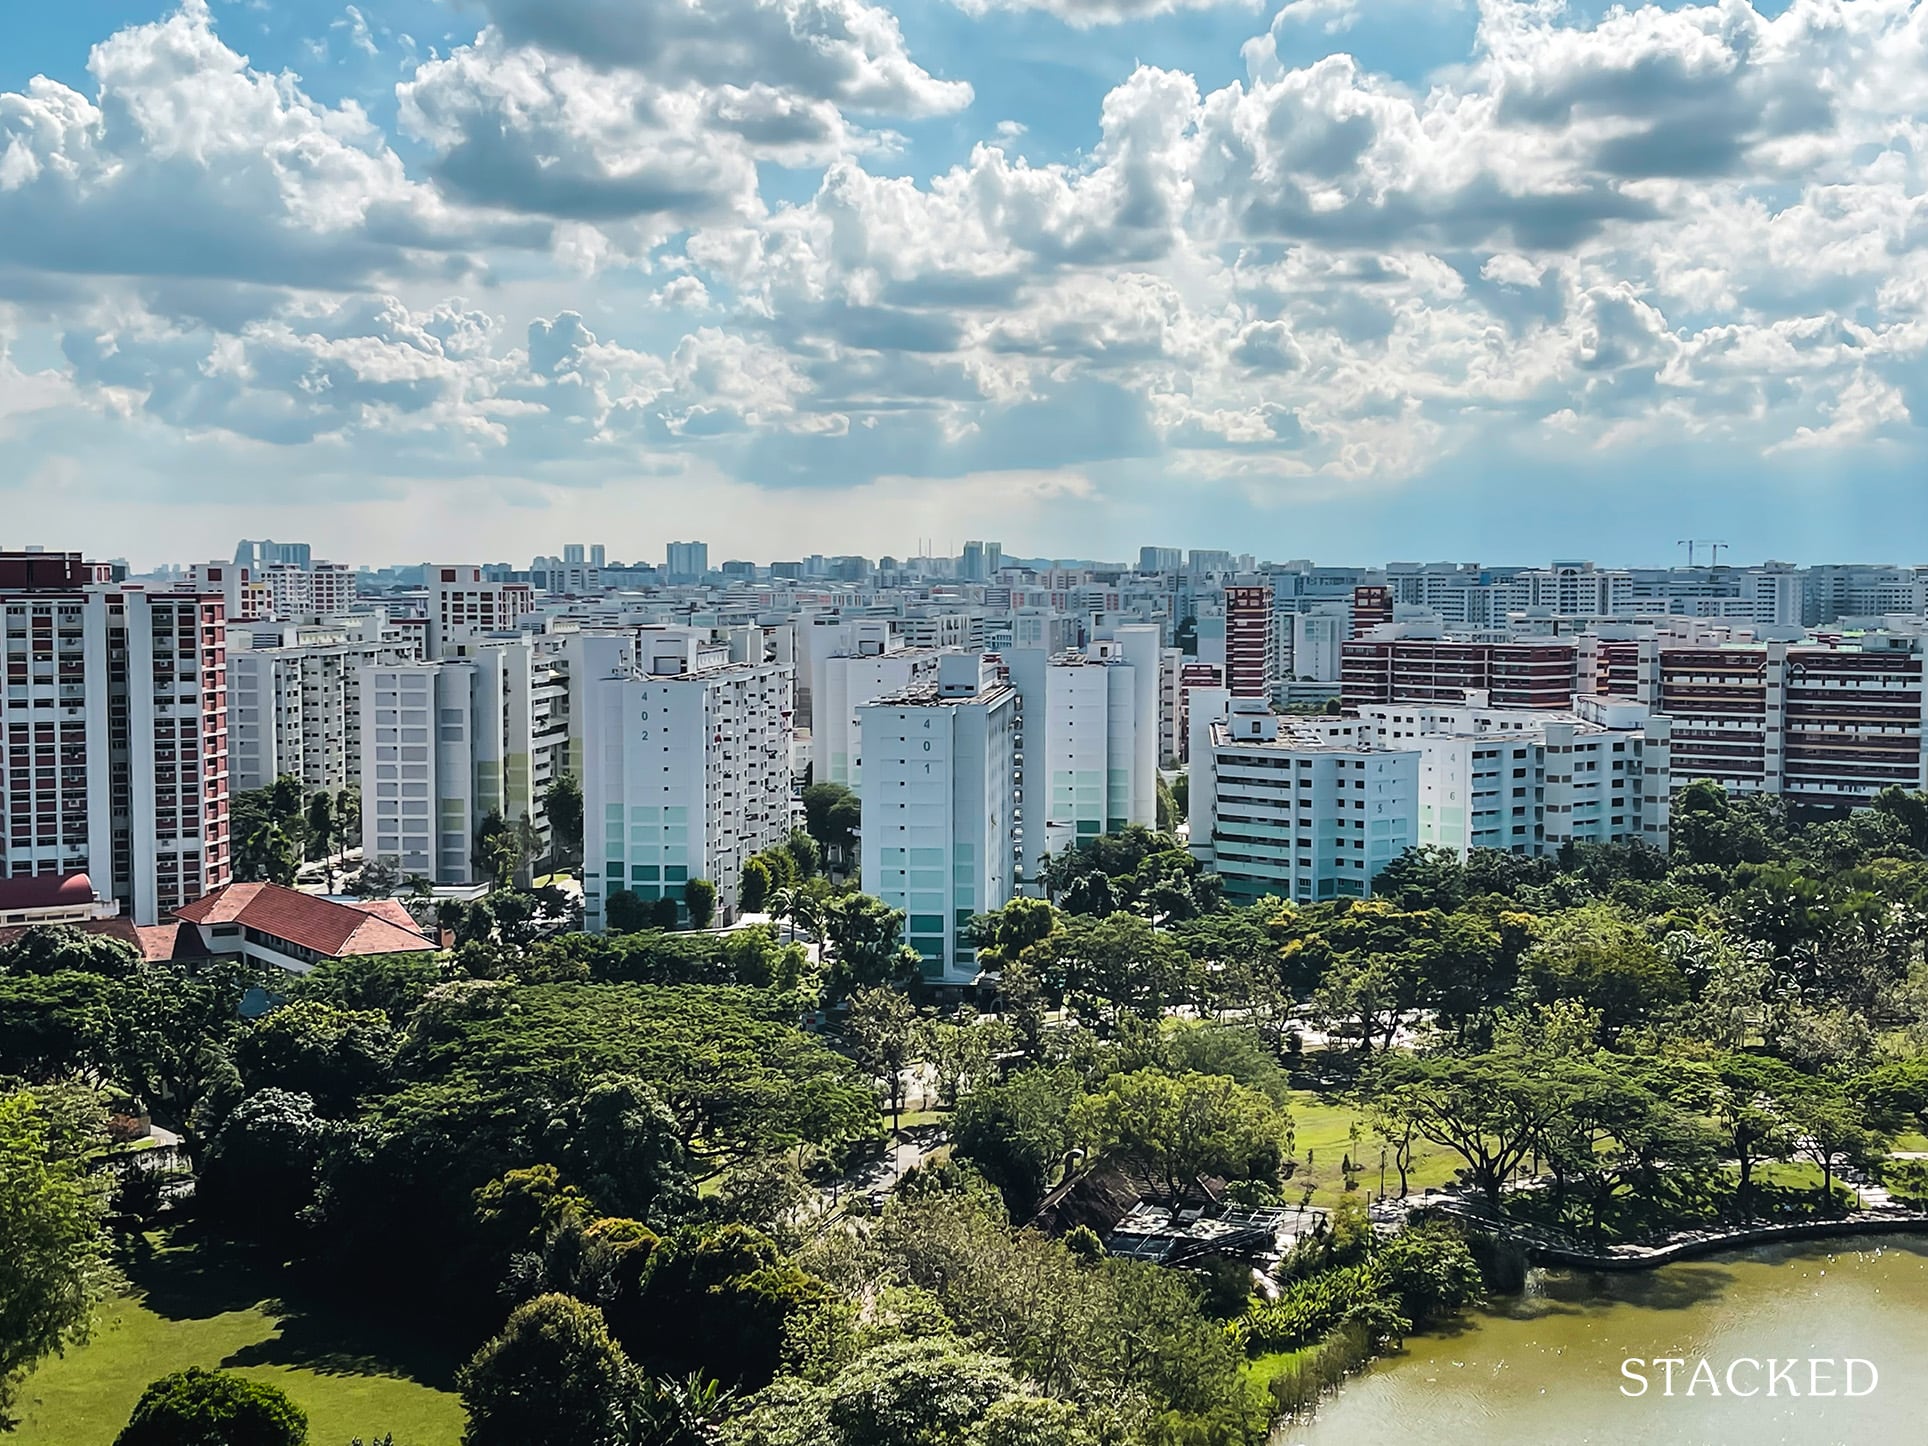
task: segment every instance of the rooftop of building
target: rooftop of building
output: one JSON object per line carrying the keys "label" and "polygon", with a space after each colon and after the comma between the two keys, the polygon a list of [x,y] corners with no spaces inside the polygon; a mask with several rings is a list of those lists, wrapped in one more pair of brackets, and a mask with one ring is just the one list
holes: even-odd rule
{"label": "rooftop of building", "polygon": [[349,905],[269,883],[239,883],[226,886],[175,911],[179,919],[196,924],[234,923],[330,958],[417,952],[437,947],[398,903],[390,899]]}
{"label": "rooftop of building", "polygon": [[1408,745],[1390,746],[1376,742],[1372,726],[1339,719],[1331,720],[1323,729],[1316,720],[1279,716],[1276,737],[1235,736],[1231,719],[1214,720],[1211,725],[1214,746],[1306,753],[1323,753],[1331,755],[1417,753],[1417,749]]}
{"label": "rooftop of building", "polygon": [[1003,697],[1016,697],[1015,689],[1008,683],[1001,680],[991,686],[967,693],[944,692],[938,684],[920,683],[873,699],[859,708],[886,707],[954,707],[988,702]]}
{"label": "rooftop of building", "polygon": [[0,911],[71,907],[93,903],[97,895],[87,873],[71,873],[0,878]]}

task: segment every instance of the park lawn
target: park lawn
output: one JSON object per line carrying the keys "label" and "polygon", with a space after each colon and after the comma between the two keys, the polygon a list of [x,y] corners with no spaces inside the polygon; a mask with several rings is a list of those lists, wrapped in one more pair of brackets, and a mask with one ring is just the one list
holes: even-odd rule
{"label": "park lawn", "polygon": [[[1362,1200],[1379,1190],[1380,1142],[1373,1133],[1369,1117],[1314,1090],[1294,1090],[1288,1105],[1294,1121],[1294,1157],[1298,1164],[1281,1189],[1287,1203],[1298,1203],[1307,1184],[1314,1186],[1311,1204],[1318,1208],[1334,1208],[1345,1196],[1342,1165],[1348,1151],[1357,1158],[1359,1187],[1354,1196]],[[1464,1162],[1450,1151],[1426,1141],[1416,1140],[1407,1185],[1411,1194],[1450,1183]],[[1400,1182],[1389,1153],[1384,1186],[1389,1195],[1397,1195]],[[1360,1133],[1356,1145],[1348,1132],[1356,1121]]]}
{"label": "park lawn", "polygon": [[1895,1135],[1890,1144],[1890,1149],[1895,1152],[1918,1153],[1928,1153],[1928,1135],[1918,1130],[1906,1130]]}
{"label": "park lawn", "polygon": [[309,1415],[309,1446],[345,1446],[357,1436],[370,1441],[392,1432],[397,1446],[457,1446],[465,1423],[459,1400],[449,1388],[449,1363],[421,1360],[421,1347],[404,1332],[370,1329],[365,1317],[296,1308],[278,1300],[255,1298],[273,1276],[231,1268],[241,1263],[187,1246],[162,1247],[124,1265],[134,1290],[101,1306],[91,1340],[41,1364],[21,1388],[20,1428],[9,1437],[10,1446],[111,1446],[148,1382],[189,1366],[224,1368],[279,1387]]}

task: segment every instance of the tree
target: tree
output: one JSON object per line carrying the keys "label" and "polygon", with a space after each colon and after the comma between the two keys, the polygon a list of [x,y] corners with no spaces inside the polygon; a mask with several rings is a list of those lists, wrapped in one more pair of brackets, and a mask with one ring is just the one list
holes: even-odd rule
{"label": "tree", "polygon": [[1673,800],[1670,825],[1671,850],[1676,861],[1730,867],[1738,864],[1763,862],[1771,856],[1772,840],[1759,815],[1731,800],[1723,786],[1709,780],[1698,780],[1679,790]]}
{"label": "tree", "polygon": [[808,785],[801,794],[808,834],[828,851],[842,858],[854,847],[861,816],[861,808],[857,796],[844,785],[828,782]]}
{"label": "tree", "polygon": [[1843,1165],[1863,1163],[1875,1154],[1880,1138],[1868,1128],[1861,1109],[1840,1089],[1819,1081],[1811,1081],[1788,1101],[1798,1151],[1819,1166],[1823,1173],[1822,1202],[1832,1208],[1834,1173]]}
{"label": "tree", "polygon": [[477,825],[472,863],[478,872],[489,879],[497,890],[508,890],[514,886],[518,875],[535,856],[535,836],[533,826],[525,813],[518,823],[510,823],[498,809],[490,809]]}
{"label": "tree", "polygon": [[778,1368],[792,1320],[830,1298],[824,1283],[787,1261],[769,1237],[744,1225],[687,1225],[663,1238],[651,1253],[637,1296],[618,1300],[611,1308],[611,1323],[627,1350],[654,1370],[683,1373],[697,1368],[752,1387],[766,1383]]}
{"label": "tree", "polygon": [[457,1375],[458,1389],[470,1422],[462,1446],[621,1446],[623,1425],[635,1384],[634,1372],[621,1347],[611,1337],[601,1311],[563,1294],[545,1294],[515,1309],[500,1334],[482,1346]]}
{"label": "tree", "polygon": [[159,1378],[146,1388],[126,1426],[117,1437],[114,1446],[304,1446],[308,1439],[307,1415],[277,1387],[229,1372],[194,1367]]}
{"label": "tree", "polygon": [[93,1309],[114,1282],[102,1222],[107,1203],[103,1180],[88,1174],[82,1150],[104,1141],[104,1119],[95,1105],[93,1139],[65,1139],[48,1107],[30,1091],[19,1091],[0,1098],[0,1239],[6,1243],[0,1250],[0,1430],[11,1424],[11,1409],[21,1378],[39,1359],[87,1338]]}
{"label": "tree", "polygon": [[951,1125],[957,1156],[970,1162],[998,1189],[1013,1220],[1025,1221],[1035,1213],[1058,1166],[1071,1146],[1070,1114],[1084,1092],[1074,1071],[1063,1068],[1031,1069],[1013,1074],[1007,1081],[978,1089],[961,1102]]}
{"label": "tree", "polygon": [[360,786],[356,784],[350,784],[343,787],[335,797],[335,818],[338,834],[344,850],[356,847],[361,835],[361,819],[362,803]]}
{"label": "tree", "polygon": [[847,894],[831,899],[824,908],[824,930],[834,955],[834,966],[827,990],[831,998],[838,998],[854,990],[909,982],[917,977],[918,956],[902,944],[907,915],[866,894]]}
{"label": "tree", "polygon": [[582,861],[584,838],[583,796],[579,780],[573,774],[563,773],[554,778],[542,794],[541,801],[549,826],[554,861],[559,864]]}
{"label": "tree", "polygon": [[325,961],[287,985],[295,1001],[314,1001],[351,1013],[374,1010],[383,1014],[392,1026],[399,1027],[443,979],[443,966],[434,954],[425,952],[419,954],[360,956]]}
{"label": "tree", "polygon": [[311,858],[331,859],[336,832],[335,806],[333,797],[325,791],[318,791],[310,796],[307,802],[306,811],[308,853]]}
{"label": "tree", "polygon": [[1080,1101],[1071,1114],[1071,1133],[1101,1151],[1117,1151],[1140,1160],[1163,1177],[1174,1216],[1195,1180],[1207,1174],[1276,1180],[1280,1162],[1291,1146],[1291,1117],[1263,1095],[1226,1077],[1141,1070],[1111,1078],[1102,1092]]}
{"label": "tree", "polygon": [[1611,1046],[1623,1031],[1644,1021],[1656,1008],[1683,1000],[1686,988],[1677,968],[1665,958],[1638,923],[1609,906],[1593,905],[1563,911],[1546,921],[1521,964],[1525,976],[1543,1002],[1574,998],[1600,1014],[1600,1043]]}
{"label": "tree", "polygon": [[699,930],[709,929],[714,919],[717,900],[716,884],[706,879],[689,879],[684,886],[684,901],[689,913],[692,928]]}
{"label": "tree", "polygon": [[313,1200],[330,1125],[316,1114],[310,1096],[270,1087],[246,1098],[230,1113],[213,1142],[196,1196],[210,1212],[257,1236],[270,1239],[288,1234],[299,1212]]}
{"label": "tree", "polygon": [[1546,1059],[1523,1055],[1496,1053],[1472,1056],[1436,1056],[1382,1055],[1365,1091],[1376,1100],[1388,1128],[1403,1129],[1408,1122],[1421,1137],[1450,1149],[1466,1162],[1475,1183],[1497,1210],[1504,1181],[1529,1157],[1566,1103],[1556,1065]]}
{"label": "tree", "polygon": [[958,1020],[919,1021],[917,1052],[930,1066],[940,1106],[950,1108],[991,1076],[995,1059],[1012,1042],[1013,1027],[996,1018],[965,1018]]}
{"label": "tree", "polygon": [[1466,872],[1457,851],[1433,845],[1406,850],[1373,879],[1373,896],[1406,911],[1433,910],[1452,912],[1463,906],[1468,896]]}
{"label": "tree", "polygon": [[354,897],[364,899],[381,899],[395,896],[407,882],[397,862],[391,859],[377,859],[366,862],[347,886],[348,893]]}
{"label": "tree", "polygon": [[739,888],[739,907],[745,913],[763,913],[769,901],[774,886],[770,869],[761,857],[753,856],[744,863]]}
{"label": "tree", "polygon": [[993,912],[976,917],[972,922],[972,936],[981,963],[990,968],[1001,968],[1018,961],[1028,949],[1047,940],[1060,926],[1058,912],[1047,900],[1019,897]]}
{"label": "tree", "polygon": [[1171,934],[1157,931],[1148,920],[1125,912],[1102,917],[1072,917],[1039,948],[1047,983],[1097,1017],[1115,1022],[1128,1014],[1155,1020],[1170,1005],[1189,997],[1193,965]]}
{"label": "tree", "polygon": [[250,1089],[275,1088],[309,1095],[324,1114],[342,1115],[351,1111],[356,1100],[387,1079],[397,1046],[395,1032],[387,1015],[375,1009],[355,1010],[316,1000],[296,1000],[256,1020],[236,1042],[234,1061]]}
{"label": "tree", "polygon": [[1735,1158],[1738,1168],[1737,1204],[1744,1215],[1749,1204],[1754,1169],[1761,1161],[1785,1158],[1794,1148],[1794,1130],[1787,1104],[1803,1084],[1802,1077],[1782,1063],[1734,1050],[1717,1056],[1704,1067],[1706,1077],[1703,1089],[1726,1153]]}
{"label": "tree", "polygon": [[793,830],[787,837],[781,848],[790,856],[798,882],[806,882],[816,877],[821,867],[821,850],[815,839],[806,830]]}
{"label": "tree", "polygon": [[905,1091],[904,1072],[911,1062],[916,1035],[916,1015],[908,1000],[898,991],[882,987],[862,988],[852,995],[847,1028],[855,1059],[874,1076],[884,1082],[893,1119],[893,1132],[898,1128]]}
{"label": "tree", "polygon": [[618,935],[631,933],[650,927],[650,913],[635,893],[625,889],[616,889],[609,893],[604,902],[605,925],[609,932]]}
{"label": "tree", "polygon": [[83,1071],[103,1072],[110,1066],[118,991],[113,981],[96,973],[66,971],[52,974],[0,975],[0,1075],[16,1075],[36,1084]]}
{"label": "tree", "polygon": [[696,1191],[677,1119],[649,1085],[633,1074],[602,1077],[547,1126],[571,1175],[604,1214],[649,1222],[686,1213],[696,1202]]}
{"label": "tree", "polygon": [[113,1016],[112,1060],[119,1081],[152,1107],[165,1112],[179,1124],[190,1155],[196,1154],[218,1120],[207,1118],[206,1109],[237,1101],[241,1083],[228,1051],[239,1028],[238,1005],[254,976],[251,968],[233,960],[215,960],[190,970],[159,964],[143,965],[123,983]]}
{"label": "tree", "polygon": [[236,881],[269,882],[286,887],[294,886],[301,861],[299,846],[282,825],[274,822],[263,822],[242,837],[233,859]]}
{"label": "tree", "polygon": [[108,936],[92,934],[70,925],[41,925],[29,927],[10,943],[0,946],[0,975],[41,976],[73,971],[124,979],[140,965],[141,955],[125,942]]}

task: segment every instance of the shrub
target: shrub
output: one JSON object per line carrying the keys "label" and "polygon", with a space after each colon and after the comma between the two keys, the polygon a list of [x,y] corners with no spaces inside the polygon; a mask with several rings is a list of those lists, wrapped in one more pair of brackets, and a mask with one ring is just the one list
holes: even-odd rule
{"label": "shrub", "polygon": [[195,1367],[159,1378],[145,1389],[126,1426],[116,1438],[115,1446],[305,1446],[308,1436],[306,1415],[278,1388],[223,1371],[210,1371]]}

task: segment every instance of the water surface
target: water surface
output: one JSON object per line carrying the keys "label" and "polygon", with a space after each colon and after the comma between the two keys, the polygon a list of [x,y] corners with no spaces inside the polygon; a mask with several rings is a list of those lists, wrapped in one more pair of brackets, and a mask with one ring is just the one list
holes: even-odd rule
{"label": "water surface", "polygon": [[[1892,1237],[1775,1247],[1624,1275],[1534,1271],[1526,1296],[1470,1318],[1450,1334],[1424,1336],[1352,1381],[1310,1422],[1280,1429],[1276,1446],[1366,1446],[1385,1441],[1424,1446],[1485,1446],[1522,1441],[1567,1446],[1889,1446],[1928,1438],[1928,1237]],[[1803,1394],[1735,1398],[1720,1379],[1717,1398],[1703,1381],[1690,1397],[1686,1372],[1703,1357],[1724,1377],[1728,1362],[1740,1357],[1801,1360],[1793,1378]],[[1870,1360],[1880,1375],[1874,1392],[1858,1399],[1809,1397],[1809,1357]],[[1635,1399],[1621,1364],[1629,1358],[1679,1357],[1672,1399],[1663,1395],[1662,1368],[1652,1365],[1648,1392]],[[1734,1383],[1744,1389],[1767,1380],[1766,1374],[1741,1365]],[[1842,1389],[1840,1367],[1818,1384]],[[1857,1391],[1867,1386],[1866,1370],[1858,1371]]]}

